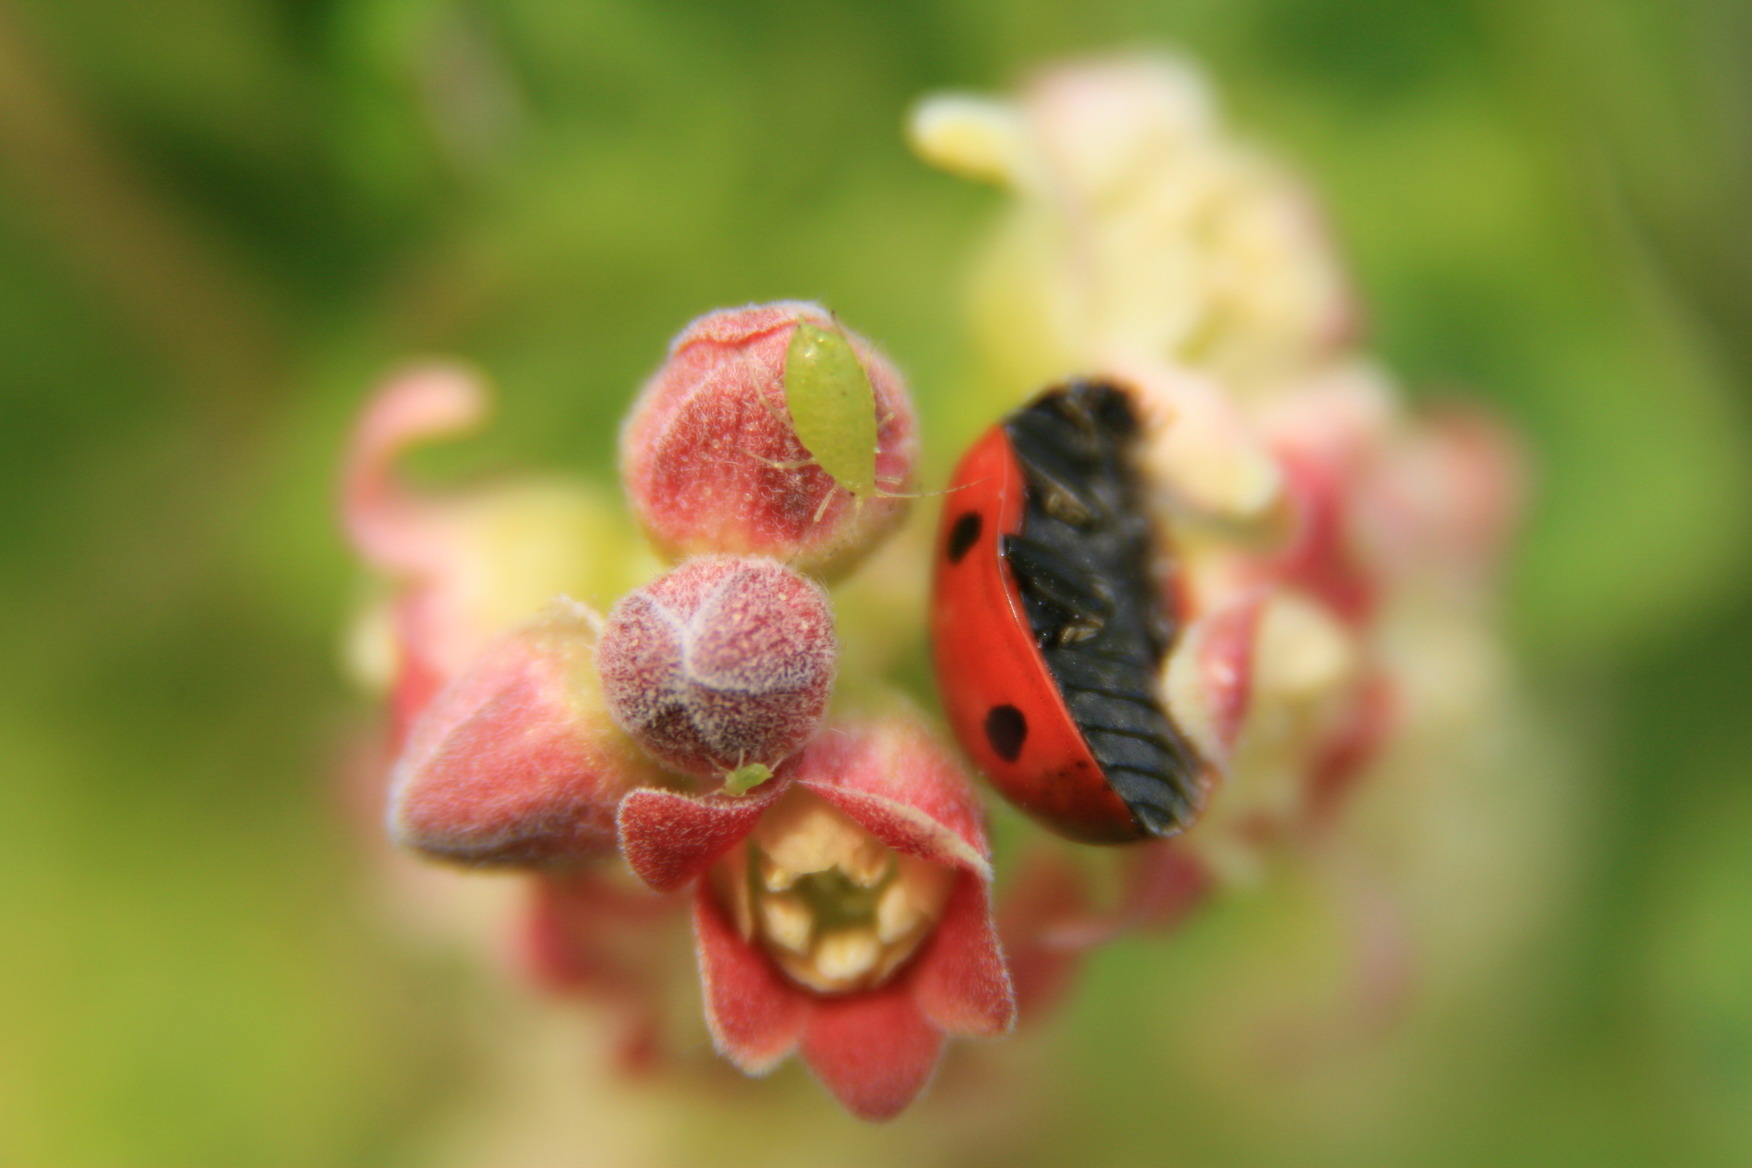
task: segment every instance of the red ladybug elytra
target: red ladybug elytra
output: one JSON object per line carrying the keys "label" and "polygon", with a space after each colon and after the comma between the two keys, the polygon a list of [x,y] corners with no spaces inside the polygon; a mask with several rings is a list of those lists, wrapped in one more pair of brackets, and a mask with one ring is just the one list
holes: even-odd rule
{"label": "red ladybug elytra", "polygon": [[989,430],[965,455],[953,477],[942,518],[932,604],[933,652],[937,681],[953,731],[973,760],[1005,797],[1051,829],[1078,841],[1112,843],[1176,835],[1196,819],[1203,796],[1203,763],[1163,706],[1158,686],[1162,665],[1176,634],[1155,542],[1131,459],[1140,424],[1126,391],[1103,381],[1080,381],[1048,390]]}

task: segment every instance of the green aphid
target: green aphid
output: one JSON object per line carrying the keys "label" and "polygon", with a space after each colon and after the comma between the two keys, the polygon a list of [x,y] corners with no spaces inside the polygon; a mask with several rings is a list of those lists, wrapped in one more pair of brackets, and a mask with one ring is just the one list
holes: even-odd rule
{"label": "green aphid", "polygon": [[743,764],[725,776],[724,789],[732,795],[742,795],[763,784],[773,777],[773,773],[769,767],[760,763]]}
{"label": "green aphid", "polygon": [[788,347],[784,378],[786,404],[795,434],[810,456],[839,485],[859,500],[888,494],[877,483],[878,418],[875,392],[868,375],[844,333],[836,327],[825,328],[801,321],[796,325]]}

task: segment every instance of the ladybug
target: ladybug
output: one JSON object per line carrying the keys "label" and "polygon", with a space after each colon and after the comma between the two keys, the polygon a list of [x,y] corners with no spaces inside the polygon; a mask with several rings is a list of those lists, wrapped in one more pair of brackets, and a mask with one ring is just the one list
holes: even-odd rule
{"label": "ladybug", "polygon": [[997,424],[972,446],[955,471],[944,507],[936,552],[931,621],[935,674],[953,732],[979,768],[1007,799],[1048,827],[1076,841],[1116,843],[1177,835],[1195,820],[1203,800],[1205,766],[1164,706],[1160,691],[1161,668],[1177,634],[1165,561],[1142,503],[1143,488],[1132,458],[1141,431],[1136,408],[1124,388],[1090,379],[1050,389]]}

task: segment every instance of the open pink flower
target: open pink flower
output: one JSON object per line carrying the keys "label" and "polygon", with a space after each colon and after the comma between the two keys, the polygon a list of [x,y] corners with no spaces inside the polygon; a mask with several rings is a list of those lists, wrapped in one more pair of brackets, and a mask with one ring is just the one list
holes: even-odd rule
{"label": "open pink flower", "polygon": [[748,1074],[764,1074],[796,1050],[826,1087],[854,1114],[872,1121],[894,1117],[923,1089],[938,1062],[945,1034],[996,1036],[1011,1028],[1015,999],[990,916],[988,851],[977,797],[951,756],[912,720],[894,719],[830,729],[783,768],[780,777],[751,795],[694,797],[663,790],[635,791],[622,802],[619,821],[623,853],[635,872],[661,892],[697,881],[694,924],[707,1021],[718,1050]]}

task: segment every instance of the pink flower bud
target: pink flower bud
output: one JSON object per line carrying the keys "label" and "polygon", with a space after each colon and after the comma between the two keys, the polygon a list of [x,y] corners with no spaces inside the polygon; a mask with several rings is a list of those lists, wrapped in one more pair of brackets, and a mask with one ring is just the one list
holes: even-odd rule
{"label": "pink flower bud", "polygon": [[[813,573],[843,571],[900,519],[917,448],[913,408],[900,374],[862,338],[841,330],[824,308],[801,301],[714,312],[697,320],[673,342],[668,360],[647,386],[629,416],[621,440],[622,475],[636,514],[659,549],[675,559],[702,553],[767,554]],[[809,450],[799,438],[786,392],[787,358],[794,332],[801,323],[844,335],[868,379],[869,396],[854,392],[832,409],[845,411],[847,433],[854,432],[853,410],[865,411],[857,425],[868,427],[874,414],[875,447],[854,476],[825,450]]]}
{"label": "pink flower bud", "polygon": [[818,726],[832,688],[838,653],[831,608],[823,588],[773,560],[722,556],[695,559],[622,599],[610,613],[597,653],[604,695],[614,720],[663,764],[685,773],[713,777],[753,762],[774,766],[807,742]]}
{"label": "pink flower bud", "polygon": [[390,825],[397,842],[437,859],[476,865],[551,866],[613,851],[617,802],[628,790],[662,781],[660,773],[612,723],[603,708],[593,667],[594,619],[583,606],[560,597],[537,620],[494,644],[437,696],[415,723],[392,780]]}

